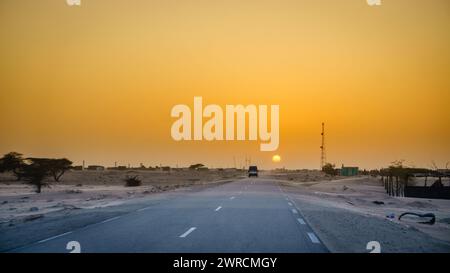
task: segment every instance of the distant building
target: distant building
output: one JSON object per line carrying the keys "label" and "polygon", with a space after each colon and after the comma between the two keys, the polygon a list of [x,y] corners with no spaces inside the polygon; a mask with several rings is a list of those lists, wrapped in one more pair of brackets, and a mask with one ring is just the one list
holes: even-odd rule
{"label": "distant building", "polygon": [[342,166],[340,170],[340,175],[343,176],[354,176],[358,175],[359,171],[359,168],[357,167],[347,167],[343,165]]}
{"label": "distant building", "polygon": [[83,170],[83,166],[79,165],[81,166],[74,166],[73,165],[72,170],[80,171]]}
{"label": "distant building", "polygon": [[160,168],[162,169],[160,170],[165,171],[169,171],[172,169],[168,166],[164,166]]}
{"label": "distant building", "polygon": [[105,167],[104,166],[94,165],[89,165],[87,169],[89,170],[104,171],[105,169]]}

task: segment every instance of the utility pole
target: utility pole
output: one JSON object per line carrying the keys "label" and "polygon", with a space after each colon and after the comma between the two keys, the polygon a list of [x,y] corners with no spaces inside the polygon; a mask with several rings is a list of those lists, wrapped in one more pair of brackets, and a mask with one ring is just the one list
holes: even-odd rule
{"label": "utility pole", "polygon": [[322,138],[321,143],[320,149],[321,147],[321,160],[320,165],[321,163],[321,169],[322,169],[326,162],[325,144],[325,126],[323,122],[322,123],[322,130],[321,134]]}

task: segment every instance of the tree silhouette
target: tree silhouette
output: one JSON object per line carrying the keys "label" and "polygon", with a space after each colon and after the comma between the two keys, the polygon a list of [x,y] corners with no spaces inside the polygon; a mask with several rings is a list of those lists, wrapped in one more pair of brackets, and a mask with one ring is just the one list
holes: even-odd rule
{"label": "tree silhouette", "polygon": [[1,158],[0,159],[0,172],[5,172],[10,171],[14,173],[14,174],[17,178],[18,181],[22,178],[21,173],[22,175],[21,168],[25,165],[23,157],[23,155],[19,153],[15,152],[11,152],[7,154],[6,154]]}
{"label": "tree silhouette", "polygon": [[194,170],[199,170],[197,169],[205,167],[204,164],[198,163],[196,164],[191,165],[190,164],[189,169]]}
{"label": "tree silhouette", "polygon": [[47,169],[50,174],[56,182],[59,182],[61,177],[65,172],[71,168],[72,163],[73,162],[65,158],[60,159],[38,158],[28,158],[28,160],[30,160],[35,163],[37,163],[43,168]]}
{"label": "tree silhouette", "polygon": [[41,189],[43,185],[47,185],[43,181],[46,177],[51,175],[49,168],[45,164],[43,165],[30,159],[31,163],[29,164],[24,164],[21,168],[21,173],[23,178],[31,184],[36,186],[36,191],[37,193],[41,193]]}
{"label": "tree silhouette", "polygon": [[336,174],[337,176],[337,172],[335,168],[335,165],[330,163],[326,163],[322,168],[322,171],[327,174],[335,176]]}

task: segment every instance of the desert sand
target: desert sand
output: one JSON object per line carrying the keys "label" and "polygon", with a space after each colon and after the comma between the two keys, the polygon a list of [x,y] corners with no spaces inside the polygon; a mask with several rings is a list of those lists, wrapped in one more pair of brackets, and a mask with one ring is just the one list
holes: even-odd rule
{"label": "desert sand", "polygon": [[[394,197],[387,195],[385,190],[379,177],[363,176],[350,177],[346,178],[342,177],[331,177],[316,171],[301,171],[299,172],[272,173],[267,176],[277,179],[287,192],[293,193],[303,201],[312,205],[316,205],[324,209],[329,208],[343,210],[361,215],[383,219],[402,226],[408,229],[410,228],[418,230],[435,238],[443,241],[450,242],[450,200],[398,197]],[[430,219],[412,216],[404,216],[399,222],[398,217],[405,212],[412,212],[421,214],[426,213],[435,213],[437,222],[433,225],[418,223]],[[422,179],[417,179],[410,184],[417,185],[424,185]],[[450,181],[447,179],[443,180],[444,185],[449,185]],[[387,216],[393,214],[395,218],[388,218]]]}
{"label": "desert sand", "polygon": [[[35,187],[22,181],[15,181],[15,177],[10,174],[0,174],[0,224],[15,223],[37,219],[48,213],[60,211],[68,211],[82,209],[90,209],[122,205],[128,201],[143,198],[153,194],[180,189],[193,186],[212,185],[219,183],[225,183],[234,179],[245,176],[245,171],[229,170],[217,170],[199,171],[195,170],[163,171],[119,171],[115,170],[97,171],[69,171],[65,174],[60,182],[55,182],[50,178],[45,181],[50,184],[39,194],[35,193]],[[142,186],[134,187],[125,187],[125,177],[136,176],[142,181]]]}

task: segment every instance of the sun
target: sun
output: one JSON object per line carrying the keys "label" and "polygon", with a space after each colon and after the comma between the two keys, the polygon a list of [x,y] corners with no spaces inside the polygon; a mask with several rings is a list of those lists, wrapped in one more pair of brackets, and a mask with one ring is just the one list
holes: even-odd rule
{"label": "sun", "polygon": [[276,163],[277,163],[281,161],[281,157],[279,155],[275,155],[272,157],[272,161]]}

